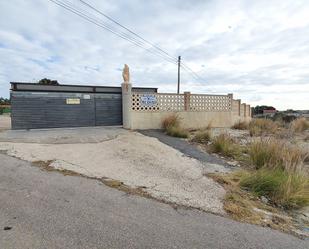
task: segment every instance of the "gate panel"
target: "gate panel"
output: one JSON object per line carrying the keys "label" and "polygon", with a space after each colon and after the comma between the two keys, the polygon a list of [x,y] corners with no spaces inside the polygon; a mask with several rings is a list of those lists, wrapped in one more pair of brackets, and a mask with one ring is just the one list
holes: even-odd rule
{"label": "gate panel", "polygon": [[123,95],[119,94],[105,93],[107,94],[95,94],[95,121],[96,119],[95,125],[98,126],[103,126],[122,125],[122,96]]}
{"label": "gate panel", "polygon": [[[94,98],[90,98],[84,99],[82,94],[68,93],[40,93],[18,92],[14,92],[11,94],[12,112],[12,129],[26,129],[49,128],[72,127],[78,127],[95,126]],[[79,104],[67,104],[67,100],[79,100]]]}

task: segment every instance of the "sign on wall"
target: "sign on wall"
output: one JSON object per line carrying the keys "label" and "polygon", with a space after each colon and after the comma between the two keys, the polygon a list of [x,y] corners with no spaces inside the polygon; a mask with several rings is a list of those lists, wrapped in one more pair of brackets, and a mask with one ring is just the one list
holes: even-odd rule
{"label": "sign on wall", "polygon": [[155,95],[149,94],[143,94],[145,95],[141,95],[140,98],[140,102],[142,106],[155,106],[157,103],[157,99]]}
{"label": "sign on wall", "polygon": [[68,98],[70,99],[66,99],[66,104],[72,105],[76,104],[74,105],[79,105],[80,103],[80,99],[78,98]]}

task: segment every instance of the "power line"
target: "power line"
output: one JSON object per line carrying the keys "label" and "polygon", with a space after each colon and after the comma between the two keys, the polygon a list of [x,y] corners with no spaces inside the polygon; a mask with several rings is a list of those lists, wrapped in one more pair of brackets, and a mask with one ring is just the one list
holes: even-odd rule
{"label": "power line", "polygon": [[101,23],[95,19],[85,14],[84,12],[77,9],[64,2],[56,0],[48,0],[64,8],[73,13],[90,22],[106,30],[107,30],[121,38],[126,40],[141,48],[154,55],[158,56],[171,63],[176,64],[177,62],[172,60],[168,57],[164,57],[163,55],[142,46],[144,45],[144,44],[127,35],[124,33],[120,33],[107,26],[106,24],[102,23]]}
{"label": "power line", "polygon": [[206,80],[194,71],[188,66],[186,64],[182,63],[181,67],[193,76],[195,79],[204,81],[204,82],[208,81]]}
{"label": "power line", "polygon": [[[129,35],[129,34],[116,30],[105,22],[102,23],[100,19],[97,19],[96,21],[110,29],[111,29],[116,32],[117,32],[126,37],[129,39],[133,40],[139,44],[139,45],[144,46],[146,43],[138,38],[138,39]],[[55,0],[60,3],[67,6],[68,7],[73,9],[78,12],[83,14],[84,16],[86,12],[89,15],[86,17],[93,16],[93,14],[84,9],[83,8],[81,12],[81,10],[77,9],[75,5],[69,1],[65,0]],[[89,17],[94,20],[95,20],[93,17]],[[176,61],[175,57],[174,59],[173,57],[172,59]],[[144,49],[148,49],[150,48],[146,48]]]}
{"label": "power line", "polygon": [[87,6],[95,11],[105,17],[109,20],[116,24],[127,31],[136,36],[145,42],[163,53],[171,58],[171,59],[176,60],[176,58],[172,56],[167,52],[162,49],[156,45],[149,41],[144,38],[120,23],[111,17],[94,7],[88,3],[82,0],[79,0],[80,2],[86,6]]}
{"label": "power line", "polygon": [[[152,54],[160,57],[166,61],[174,64],[178,64],[177,59],[153,43],[147,40],[112,18],[83,0],[79,0],[82,4],[88,7],[103,16],[131,34],[135,37],[123,32],[116,31],[105,23],[97,20],[89,15],[90,13],[83,9],[82,11],[77,9],[72,3],[66,3],[60,0],[48,0],[66,9],[71,12],[92,23],[110,32],[127,41],[128,41]],[[196,80],[200,80],[207,81],[204,79],[190,68],[189,66],[183,63],[179,66],[182,68],[193,76]],[[146,44],[152,46],[149,48],[145,48]],[[155,50],[149,50],[153,48]],[[89,13],[87,14],[84,13]]]}

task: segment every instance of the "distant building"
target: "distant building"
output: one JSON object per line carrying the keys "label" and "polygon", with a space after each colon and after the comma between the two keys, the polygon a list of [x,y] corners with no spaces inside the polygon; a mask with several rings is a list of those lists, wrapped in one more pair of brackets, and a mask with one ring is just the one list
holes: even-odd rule
{"label": "distant building", "polygon": [[261,116],[268,117],[273,117],[277,112],[277,110],[275,109],[265,109],[267,110],[263,110],[263,115]]}

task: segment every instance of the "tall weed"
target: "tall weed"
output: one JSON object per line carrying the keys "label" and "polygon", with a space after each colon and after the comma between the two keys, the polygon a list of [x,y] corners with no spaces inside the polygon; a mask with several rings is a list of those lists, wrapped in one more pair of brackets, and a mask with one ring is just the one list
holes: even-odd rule
{"label": "tall weed", "polygon": [[180,119],[178,115],[174,113],[172,114],[171,114],[166,117],[162,120],[162,127],[165,131],[166,130],[171,127],[179,127],[180,125]]}
{"label": "tall weed", "polygon": [[208,143],[211,139],[211,134],[209,130],[207,129],[203,130],[201,130],[197,131],[197,132],[194,136],[191,141],[198,143]]}
{"label": "tall weed", "polygon": [[213,152],[222,154],[222,155],[230,157],[234,157],[238,155],[239,153],[238,147],[235,142],[233,138],[229,135],[225,133],[223,133],[213,139],[212,144],[212,148]]}
{"label": "tall weed", "polygon": [[247,130],[249,127],[249,123],[244,121],[239,121],[233,125],[232,128],[234,129],[243,130]]}
{"label": "tall weed", "polygon": [[178,115],[174,113],[166,117],[162,120],[162,127],[165,131],[167,135],[175,137],[186,138],[189,136],[189,132],[186,130],[180,127],[180,119]]}
{"label": "tall weed", "polygon": [[302,132],[308,129],[309,129],[309,121],[306,120],[306,118],[300,118],[296,119],[292,122],[290,127],[292,131],[297,132]]}
{"label": "tall weed", "polygon": [[257,170],[263,167],[272,168],[279,168],[286,171],[293,172],[298,172],[302,170],[303,165],[304,161],[307,156],[300,148],[294,145],[289,144],[280,140],[270,138],[266,139],[261,139],[252,143],[249,148],[249,155],[252,163]]}
{"label": "tall weed", "polygon": [[277,131],[279,127],[278,123],[275,122],[269,119],[253,119],[249,124],[249,132],[251,136],[258,136],[266,134],[275,134]]}
{"label": "tall weed", "polygon": [[309,181],[307,176],[303,174],[299,173],[290,173],[281,169],[276,169],[262,168],[250,174],[247,174],[243,176],[240,182],[240,186],[254,193],[259,196],[265,196],[269,198],[274,204],[279,205],[285,208],[289,209],[296,208],[300,208],[309,205]]}

